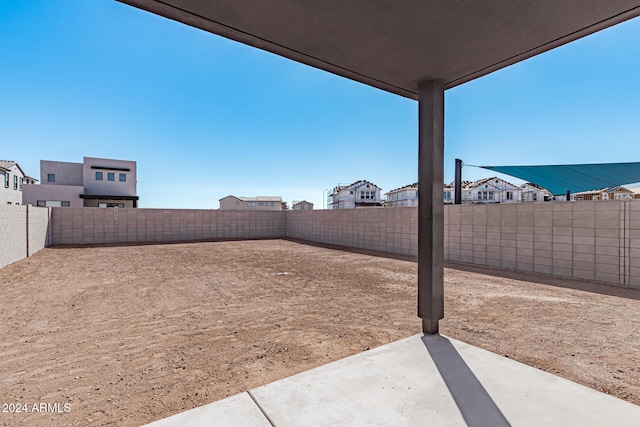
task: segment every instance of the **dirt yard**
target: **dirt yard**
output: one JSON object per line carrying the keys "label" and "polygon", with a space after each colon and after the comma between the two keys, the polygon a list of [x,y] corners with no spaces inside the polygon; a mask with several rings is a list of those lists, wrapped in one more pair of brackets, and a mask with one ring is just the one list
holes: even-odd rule
{"label": "dirt yard", "polygon": [[[415,314],[417,264],[411,260],[393,259],[279,240],[264,240],[114,247],[50,248],[0,270],[0,402],[5,410],[16,410],[16,402],[29,412],[0,412],[0,426],[140,425],[286,377],[395,340],[420,333],[420,322]],[[640,405],[640,292],[531,275],[456,267],[445,270],[446,317],[441,323],[441,333],[559,375]],[[568,289],[587,286],[600,293]],[[33,412],[44,402],[47,412]]]}

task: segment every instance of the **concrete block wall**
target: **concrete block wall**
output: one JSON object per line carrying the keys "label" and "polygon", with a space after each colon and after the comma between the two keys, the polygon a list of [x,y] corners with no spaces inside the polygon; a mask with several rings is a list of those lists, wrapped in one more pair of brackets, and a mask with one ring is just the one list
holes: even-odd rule
{"label": "concrete block wall", "polygon": [[[561,203],[539,203],[445,206],[445,259],[452,261],[640,287],[640,200]],[[416,256],[418,208],[412,207],[301,211],[257,212],[208,210],[137,209],[65,208],[29,208],[29,252],[33,253],[48,244],[81,244],[162,241],[177,241],[234,238],[243,239],[288,237],[323,243]],[[0,206],[0,267],[26,257],[26,206]]]}
{"label": "concrete block wall", "polygon": [[286,236],[315,242],[410,255],[417,255],[417,227],[418,213],[416,207],[400,207],[396,208],[366,208],[302,211],[286,211]]}
{"label": "concrete block wall", "polygon": [[[640,286],[640,201],[604,201],[565,203],[534,203],[445,206],[445,260],[531,272],[631,286]],[[417,207],[401,208],[371,209],[320,210],[309,212],[287,212],[286,223],[288,237],[324,243],[417,256]]]}
{"label": "concrete block wall", "polygon": [[285,212],[261,212],[201,210],[150,209],[85,208],[52,208],[52,229],[51,238],[52,244],[81,244],[168,241],[203,240],[207,239],[228,238],[246,239],[284,237],[286,233],[285,220]]}
{"label": "concrete block wall", "polygon": [[0,268],[29,256],[48,245],[49,243],[48,235],[49,231],[49,209],[22,205],[16,206],[0,205]]}
{"label": "concrete block wall", "polygon": [[447,260],[582,279],[634,286],[640,286],[640,201],[587,201],[574,203],[527,203],[508,205],[480,205],[446,206],[445,211],[445,256]]}

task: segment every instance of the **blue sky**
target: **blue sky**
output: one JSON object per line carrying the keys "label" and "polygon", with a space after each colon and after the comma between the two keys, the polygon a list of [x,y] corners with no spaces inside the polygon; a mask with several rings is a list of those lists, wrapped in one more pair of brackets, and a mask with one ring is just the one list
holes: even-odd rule
{"label": "blue sky", "polygon": [[[39,179],[39,160],[82,162],[83,156],[137,160],[140,207],[218,208],[218,200],[225,196],[280,195],[287,202],[304,199],[323,206],[323,192],[339,183],[368,179],[387,191],[417,181],[417,103],[127,6],[111,0],[3,0],[0,4],[0,158],[18,161],[26,173]],[[553,164],[640,161],[640,19],[635,19],[447,91],[445,117],[445,181],[452,181],[454,158],[459,157],[468,165]],[[466,166],[462,178],[471,180],[492,176],[489,171]]]}

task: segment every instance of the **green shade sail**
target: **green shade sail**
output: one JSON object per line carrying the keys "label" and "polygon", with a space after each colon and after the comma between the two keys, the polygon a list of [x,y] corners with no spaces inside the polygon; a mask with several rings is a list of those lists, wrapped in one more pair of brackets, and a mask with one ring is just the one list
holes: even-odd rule
{"label": "green shade sail", "polygon": [[479,167],[509,175],[530,182],[546,189],[554,195],[564,194],[568,191],[575,193],[640,182],[640,162],[632,162],[628,163],[583,164],[569,165],[547,165],[525,166],[481,166]]}

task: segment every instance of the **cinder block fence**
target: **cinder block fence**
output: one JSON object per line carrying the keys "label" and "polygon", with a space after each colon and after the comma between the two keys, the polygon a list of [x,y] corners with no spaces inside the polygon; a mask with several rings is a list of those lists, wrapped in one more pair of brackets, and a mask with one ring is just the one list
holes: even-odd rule
{"label": "cinder block fence", "polygon": [[41,208],[29,206],[18,206],[0,205],[0,268],[11,263],[32,255],[39,250],[50,244],[50,236],[49,221],[51,212],[49,208]]}
{"label": "cinder block fence", "polygon": [[[640,200],[560,203],[536,203],[445,206],[445,260],[596,281],[627,286],[640,286]],[[295,238],[315,242],[417,256],[417,208],[365,208],[338,210],[292,211],[287,212],[149,209],[52,208],[50,218],[48,209],[29,207],[29,253],[50,244],[92,244],[125,242],[182,241],[214,239]],[[26,206],[0,208],[0,242],[2,250],[1,266],[27,256]]]}

